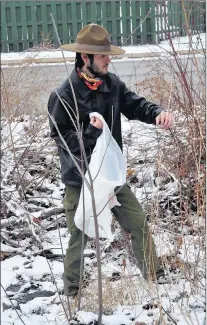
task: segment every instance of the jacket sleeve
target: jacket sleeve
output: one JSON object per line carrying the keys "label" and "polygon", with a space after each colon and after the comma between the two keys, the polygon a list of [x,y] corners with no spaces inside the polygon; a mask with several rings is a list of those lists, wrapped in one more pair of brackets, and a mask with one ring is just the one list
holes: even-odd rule
{"label": "jacket sleeve", "polygon": [[[75,154],[80,152],[80,146],[75,128],[71,119],[65,108],[56,93],[57,92],[52,92],[49,99],[48,104],[48,109],[49,113],[54,119],[61,134],[68,146],[71,152]],[[83,141],[85,149],[95,144],[96,141],[102,132],[102,130],[95,127],[89,123],[87,129],[82,133],[83,137]],[[51,118],[49,117],[50,130],[51,130],[50,136],[55,140],[57,146],[65,147]],[[64,103],[65,101],[71,105],[71,101],[68,95],[64,92],[60,96]],[[65,105],[73,117],[75,113],[71,113],[71,109]],[[75,117],[74,120],[76,121]]]}
{"label": "jacket sleeve", "polygon": [[148,124],[155,124],[156,122],[155,120],[158,115],[163,111],[167,111],[167,110],[156,104],[152,102],[148,101],[143,97],[142,97],[135,93],[129,90],[123,82],[121,82],[122,91],[121,98],[124,98],[121,102],[121,111],[128,119],[133,120],[139,120]]}

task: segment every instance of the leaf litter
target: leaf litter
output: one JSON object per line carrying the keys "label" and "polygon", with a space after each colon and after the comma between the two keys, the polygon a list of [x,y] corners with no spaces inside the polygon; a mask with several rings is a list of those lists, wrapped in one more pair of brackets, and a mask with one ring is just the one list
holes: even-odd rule
{"label": "leaf litter", "polygon": [[[10,120],[2,119],[2,166],[1,170],[2,194],[1,220],[2,224],[1,254],[5,254],[1,263],[2,275],[2,324],[22,324],[22,319],[26,325],[59,324],[68,324],[60,299],[63,286],[62,278],[63,266],[63,256],[67,250],[69,236],[62,204],[65,186],[61,183],[59,160],[56,148],[49,136],[49,128],[46,116],[23,116]],[[124,141],[124,153],[127,159],[130,178],[134,174],[130,184],[133,191],[145,209],[160,259],[171,272],[170,276],[177,276],[170,283],[156,286],[145,282],[134,262],[129,236],[123,233],[117,223],[113,221],[113,237],[112,241],[101,239],[101,247],[104,316],[102,322],[106,325],[143,324],[194,324],[203,325],[205,320],[205,293],[204,258],[205,254],[202,229],[204,221],[194,213],[185,223],[180,221],[179,193],[177,183],[165,175],[156,175],[156,163],[158,132],[154,127],[137,122],[129,122],[122,118],[122,126]],[[96,324],[98,310],[96,253],[94,240],[90,240],[84,253],[85,257],[85,274],[88,274],[88,285],[82,290],[81,311],[77,312],[74,306],[74,324]],[[150,219],[149,202],[159,202],[158,215],[156,220]],[[16,311],[21,315],[20,319]]]}

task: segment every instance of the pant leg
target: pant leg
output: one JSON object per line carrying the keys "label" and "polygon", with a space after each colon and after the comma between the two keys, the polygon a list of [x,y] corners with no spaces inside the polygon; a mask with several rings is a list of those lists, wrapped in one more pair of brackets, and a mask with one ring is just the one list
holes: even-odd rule
{"label": "pant leg", "polygon": [[[70,233],[70,237],[68,247],[65,258],[64,263],[64,290],[67,294],[72,293],[78,290],[79,286],[80,274],[81,250],[82,246],[82,231],[77,228],[74,222],[74,218],[76,210],[78,205],[81,189],[81,187],[75,186],[66,186],[65,192],[65,196],[63,200],[63,203],[65,210],[67,226]],[[88,238],[85,234],[84,237],[84,249],[86,245]]]}
{"label": "pant leg", "polygon": [[125,185],[117,194],[117,199],[121,206],[116,206],[111,210],[122,228],[127,232],[131,233],[131,238],[133,250],[135,256],[139,267],[141,271],[144,278],[147,279],[152,276],[155,277],[156,270],[158,269],[156,252],[153,240],[148,228],[146,217],[144,212],[135,196],[132,192],[129,186]]}

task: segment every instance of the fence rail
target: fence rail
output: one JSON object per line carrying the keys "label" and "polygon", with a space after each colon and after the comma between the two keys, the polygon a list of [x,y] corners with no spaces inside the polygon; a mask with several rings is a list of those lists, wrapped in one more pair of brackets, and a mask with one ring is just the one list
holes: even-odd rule
{"label": "fence rail", "polygon": [[[3,1],[1,3],[1,52],[23,51],[36,46],[43,42],[58,47],[50,15],[51,12],[56,22],[59,35],[62,44],[75,42],[76,35],[81,28],[87,24],[93,22],[101,25],[106,28],[111,35],[113,44],[121,46],[122,45],[152,44],[157,43],[168,38],[169,34],[173,37],[186,35],[188,29],[192,34],[205,31],[205,1],[196,1],[186,0],[183,4],[182,0],[166,1],[161,0],[147,1],[143,0],[139,1],[135,0],[110,1],[102,0],[89,1],[85,0],[79,1]],[[186,12],[187,22],[184,15]]]}

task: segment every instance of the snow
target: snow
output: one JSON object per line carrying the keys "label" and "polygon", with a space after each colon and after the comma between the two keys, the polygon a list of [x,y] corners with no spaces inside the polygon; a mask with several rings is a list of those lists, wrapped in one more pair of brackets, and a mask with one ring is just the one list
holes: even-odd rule
{"label": "snow", "polygon": [[[159,286],[159,296],[157,296],[157,292],[155,287],[148,287],[141,277],[139,269],[135,267],[132,268],[131,262],[127,257],[126,262],[126,270],[114,261],[120,255],[119,251],[115,251],[112,255],[113,259],[106,260],[106,253],[102,255],[103,260],[102,269],[102,276],[108,281],[113,272],[117,272],[121,274],[121,280],[111,282],[111,287],[103,280],[104,295],[106,294],[110,302],[114,304],[113,299],[116,299],[116,290],[119,297],[123,294],[122,290],[126,290],[125,303],[118,305],[114,310],[112,315],[103,315],[102,324],[107,325],[114,325],[129,324],[134,325],[138,322],[144,322],[148,325],[153,323],[159,319],[160,309],[157,307],[147,310],[143,309],[143,306],[151,301],[149,297],[154,297],[153,303],[163,307],[178,325],[188,325],[189,316],[193,324],[203,325],[205,317],[205,299],[204,290],[192,295],[191,283],[186,280],[179,279],[177,283]],[[18,297],[25,292],[32,294],[36,291],[30,288],[32,283],[38,284],[40,292],[47,291],[54,292],[54,295],[50,297],[36,297],[25,303],[19,303],[19,312],[26,325],[41,325],[46,323],[54,325],[61,324],[68,324],[58,297],[55,284],[47,280],[41,280],[47,275],[48,277],[50,273],[49,262],[52,269],[56,284],[59,289],[62,289],[62,277],[63,267],[62,262],[49,260],[48,261],[42,256],[30,256],[25,252],[27,257],[17,255],[2,262],[2,284],[5,289],[10,285],[18,284],[18,278],[20,277],[25,281],[18,293]],[[93,307],[90,302],[90,296],[94,289],[91,287],[97,282],[97,273],[94,269],[93,263],[97,260],[94,258],[88,267],[92,267],[92,281],[88,288],[89,292],[85,298],[89,300],[89,306],[83,302],[83,309],[76,314],[76,318],[86,324],[97,320],[98,317],[97,312],[86,310]],[[169,254],[170,252],[166,248],[170,245],[173,252],[173,246],[170,242],[171,234],[166,232],[162,232],[158,229],[154,228],[156,245],[160,251],[160,254]],[[44,238],[44,247],[49,247],[56,252],[60,241],[57,230],[52,230]],[[2,324],[14,324],[20,325],[21,322],[14,310],[11,307],[7,310],[2,311]],[[67,242],[66,228],[60,228],[61,238],[65,246]],[[136,297],[128,297],[127,288],[137,287]],[[11,306],[10,301],[2,291],[2,303]],[[27,259],[32,268],[26,269],[24,264]],[[84,253],[88,254],[94,253],[94,249],[87,249]],[[187,250],[193,249],[190,240]],[[15,295],[12,300],[14,305],[17,306]],[[7,291],[9,295],[13,292]],[[167,320],[167,316],[163,316]],[[49,238],[51,243],[48,243]],[[203,285],[205,289],[204,281]]]}
{"label": "snow", "polygon": [[205,259],[205,252],[201,250],[201,242],[202,238],[199,236],[195,236],[185,235],[183,241],[182,245],[180,248],[180,258],[184,261],[188,263],[192,263],[195,264],[199,262],[197,261],[204,261]]}
{"label": "snow", "polygon": [[[16,52],[5,53],[1,53],[1,60],[3,65],[3,61],[8,60],[10,61],[15,60],[38,59],[59,59],[63,57],[62,52],[59,48],[55,50],[41,51],[34,52],[36,51],[29,51],[14,53]],[[171,46],[167,40],[162,42],[158,45],[154,45],[146,44],[148,45],[127,46],[123,46],[122,49],[124,49],[126,53],[122,57],[130,57],[131,54],[155,54],[159,52],[163,52],[163,55],[166,55],[166,51],[171,51]],[[185,51],[189,50],[189,39],[187,35],[183,37],[177,37],[173,38],[173,42],[176,51]],[[205,39],[206,33],[202,33],[199,35],[192,35],[192,47],[196,50],[201,50],[206,47]],[[71,58],[75,58],[75,53],[68,51],[63,51],[64,57],[67,59]]]}
{"label": "snow", "polygon": [[19,275],[22,275],[23,279],[24,277],[26,281],[30,278],[37,279],[41,279],[42,276],[48,274],[50,274],[50,268],[49,264],[51,264],[51,266],[53,266],[55,274],[58,274],[63,271],[63,266],[61,262],[55,261],[51,262],[49,261],[47,262],[45,258],[41,256],[37,256],[31,264],[32,268],[30,269],[24,270],[24,272],[22,273],[23,270],[19,270]]}
{"label": "snow", "polygon": [[[16,284],[16,280],[17,270],[15,270],[15,267],[18,266],[18,270],[21,269],[21,270],[23,269],[23,265],[25,261],[25,260],[22,256],[18,255],[15,256],[6,260],[2,262],[1,269],[1,283],[5,290],[6,289],[12,284]],[[4,297],[4,292],[3,295]]]}
{"label": "snow", "polygon": [[[48,313],[46,317],[43,315],[38,315],[30,313],[29,315],[25,315],[21,316],[22,320],[24,321],[25,325],[42,325],[46,324],[53,325],[57,325],[60,321],[59,316],[54,312],[52,313]],[[14,310],[6,310],[4,313],[4,317],[5,318],[1,319],[2,323],[2,325],[22,325],[22,321],[20,320],[18,316]],[[61,325],[68,325],[68,322],[64,321],[66,322],[62,322],[61,321]]]}
{"label": "snow", "polygon": [[68,247],[68,240],[70,236],[68,233],[69,232],[64,229],[66,228],[60,228],[61,240],[61,242],[60,243],[59,233],[56,232],[58,231],[50,231],[50,234],[46,235],[46,239],[48,238],[50,242],[49,242],[45,245],[44,246],[45,249],[49,249],[55,254],[62,254],[62,247],[63,249],[63,253],[65,254]]}
{"label": "snow", "polygon": [[157,235],[155,236],[154,237],[154,241],[157,248],[157,255],[160,256],[164,255],[169,256],[167,255],[172,255],[174,251],[174,245],[171,243],[170,242],[171,234],[165,230],[166,231],[160,231],[158,235],[158,231],[154,228],[153,227],[153,232]]}
{"label": "snow", "polygon": [[98,317],[97,315],[91,312],[89,312],[79,311],[77,315],[78,315],[78,320],[85,322],[87,324],[94,321],[97,321]]}
{"label": "snow", "polygon": [[[129,325],[131,324],[131,320],[129,320],[129,318],[122,313],[120,312],[119,314],[108,316],[103,316],[102,321],[103,324],[106,325],[119,325],[125,323],[123,324]],[[96,314],[89,312],[85,312],[81,311],[77,313],[78,317],[77,316],[78,320],[82,321],[86,324],[89,324],[90,322],[97,321],[97,317],[98,318]]]}
{"label": "snow", "polygon": [[[113,315],[107,316],[104,315],[102,319],[102,324],[107,325],[118,325],[122,324],[129,325],[135,324],[139,324],[140,318],[143,323],[146,322],[146,324],[152,324],[151,319],[158,320],[160,313],[160,308],[155,308],[149,311],[144,311],[141,307],[135,306],[130,307],[124,306],[119,306]],[[195,310],[189,318],[189,312],[187,309],[183,308],[178,304],[176,304],[171,312],[169,313],[173,320],[177,322],[178,325],[185,325],[189,324],[189,320],[194,324],[203,324],[205,317],[205,315],[200,312],[195,313]],[[97,320],[97,314],[90,312],[79,311],[77,314],[77,319],[87,324]],[[162,305],[165,310],[169,309],[170,307],[167,299],[163,299]],[[199,302],[197,307],[199,308],[199,306],[204,307],[204,302]],[[183,304],[187,303],[185,298],[184,298]],[[173,299],[173,295],[171,295],[170,298]],[[166,317],[166,321],[168,320]],[[134,321],[131,320],[134,319]]]}
{"label": "snow", "polygon": [[15,250],[14,248],[4,244],[1,244],[1,251],[4,252],[9,252],[7,253],[12,252],[10,253],[15,252],[16,252],[16,248]]}

